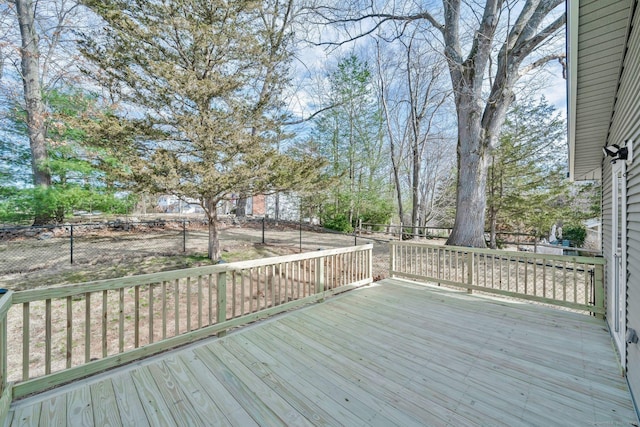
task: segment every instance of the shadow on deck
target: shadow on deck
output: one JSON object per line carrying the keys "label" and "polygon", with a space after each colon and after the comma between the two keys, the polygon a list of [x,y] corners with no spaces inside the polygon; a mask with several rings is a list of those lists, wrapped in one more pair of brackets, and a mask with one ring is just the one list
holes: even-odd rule
{"label": "shadow on deck", "polygon": [[625,380],[621,374],[604,321],[593,317],[522,303],[494,299],[391,278],[238,330],[221,339],[213,338],[12,403],[7,425],[240,425],[403,425],[510,425],[634,425],[637,420]]}

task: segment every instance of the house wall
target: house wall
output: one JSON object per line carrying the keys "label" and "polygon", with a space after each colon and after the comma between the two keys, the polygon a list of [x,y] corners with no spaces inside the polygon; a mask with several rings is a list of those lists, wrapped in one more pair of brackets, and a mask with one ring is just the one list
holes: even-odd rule
{"label": "house wall", "polygon": [[[620,82],[617,94],[617,99],[607,145],[616,144],[623,145],[626,140],[634,139],[634,160],[627,170],[627,328],[632,328],[640,333],[640,77],[640,17],[640,12],[636,9]],[[603,165],[603,250],[606,255],[611,251],[612,232],[611,227],[611,165],[606,160]],[[626,355],[628,380],[636,401],[640,403],[640,344],[628,344]]]}
{"label": "house wall", "polygon": [[278,211],[277,219],[288,221],[298,221],[300,218],[300,198],[296,195],[284,193],[280,193],[276,196],[275,194],[266,196],[265,202],[266,210],[266,215],[270,218],[276,218],[276,197],[278,197]]}

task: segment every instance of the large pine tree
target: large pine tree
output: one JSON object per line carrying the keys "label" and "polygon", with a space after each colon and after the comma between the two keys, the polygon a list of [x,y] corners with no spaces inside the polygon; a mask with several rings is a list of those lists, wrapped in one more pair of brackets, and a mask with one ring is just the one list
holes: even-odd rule
{"label": "large pine tree", "polygon": [[289,24],[292,17],[292,1],[269,1],[182,0],[156,2],[120,0],[88,0],[87,5],[107,23],[97,34],[87,34],[82,51],[99,68],[98,79],[141,117],[148,130],[147,139],[137,138],[137,156],[130,164],[136,183],[152,193],[166,193],[200,200],[209,221],[209,257],[214,260],[220,257],[217,224],[217,204],[235,194],[248,195],[291,187],[313,175],[313,163],[295,161],[274,149],[274,139],[280,125],[277,113],[280,91],[285,79],[288,54]]}

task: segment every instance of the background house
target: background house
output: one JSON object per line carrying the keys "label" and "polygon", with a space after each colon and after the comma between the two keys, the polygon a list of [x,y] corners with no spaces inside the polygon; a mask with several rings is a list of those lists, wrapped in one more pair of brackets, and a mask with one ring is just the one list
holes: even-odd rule
{"label": "background house", "polygon": [[[632,152],[640,153],[640,21],[638,0],[569,0],[568,5],[568,37],[569,91],[568,104],[570,159],[570,174],[574,180],[602,179],[602,250],[607,262],[605,275],[607,322],[611,332],[637,408],[640,400],[640,345],[635,337],[640,330],[640,158]],[[611,147],[610,151],[614,156],[603,154],[604,146]]]}

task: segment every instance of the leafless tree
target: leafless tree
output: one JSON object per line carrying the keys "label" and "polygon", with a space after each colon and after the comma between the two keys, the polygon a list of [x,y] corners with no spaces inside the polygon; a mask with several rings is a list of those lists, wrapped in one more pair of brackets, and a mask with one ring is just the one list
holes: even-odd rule
{"label": "leafless tree", "polygon": [[404,215],[403,192],[407,187],[411,195],[411,216],[410,223],[413,228],[412,233],[417,235],[419,226],[425,225],[431,217],[439,181],[446,175],[452,164],[445,165],[448,159],[447,152],[454,153],[442,145],[441,130],[438,121],[442,120],[442,111],[452,92],[441,82],[446,64],[430,47],[419,40],[414,32],[390,45],[382,47],[378,42],[378,71],[381,96],[391,148],[391,158],[400,216]]}
{"label": "leafless tree", "polygon": [[564,52],[543,52],[543,47],[547,47],[561,35],[566,19],[563,0],[486,0],[482,2],[466,2],[462,0],[443,0],[440,9],[432,2],[406,2],[344,1],[334,5],[311,5],[310,7],[322,23],[335,25],[343,30],[341,39],[324,42],[333,45],[346,43],[378,32],[387,24],[394,24],[393,33],[399,38],[412,26],[418,26],[446,58],[456,106],[458,138],[457,149],[457,207],[454,227],[447,244],[480,247],[486,246],[484,235],[486,203],[486,185],[490,154],[497,144],[499,132],[514,96],[515,86],[524,75],[554,60],[564,61]]}

